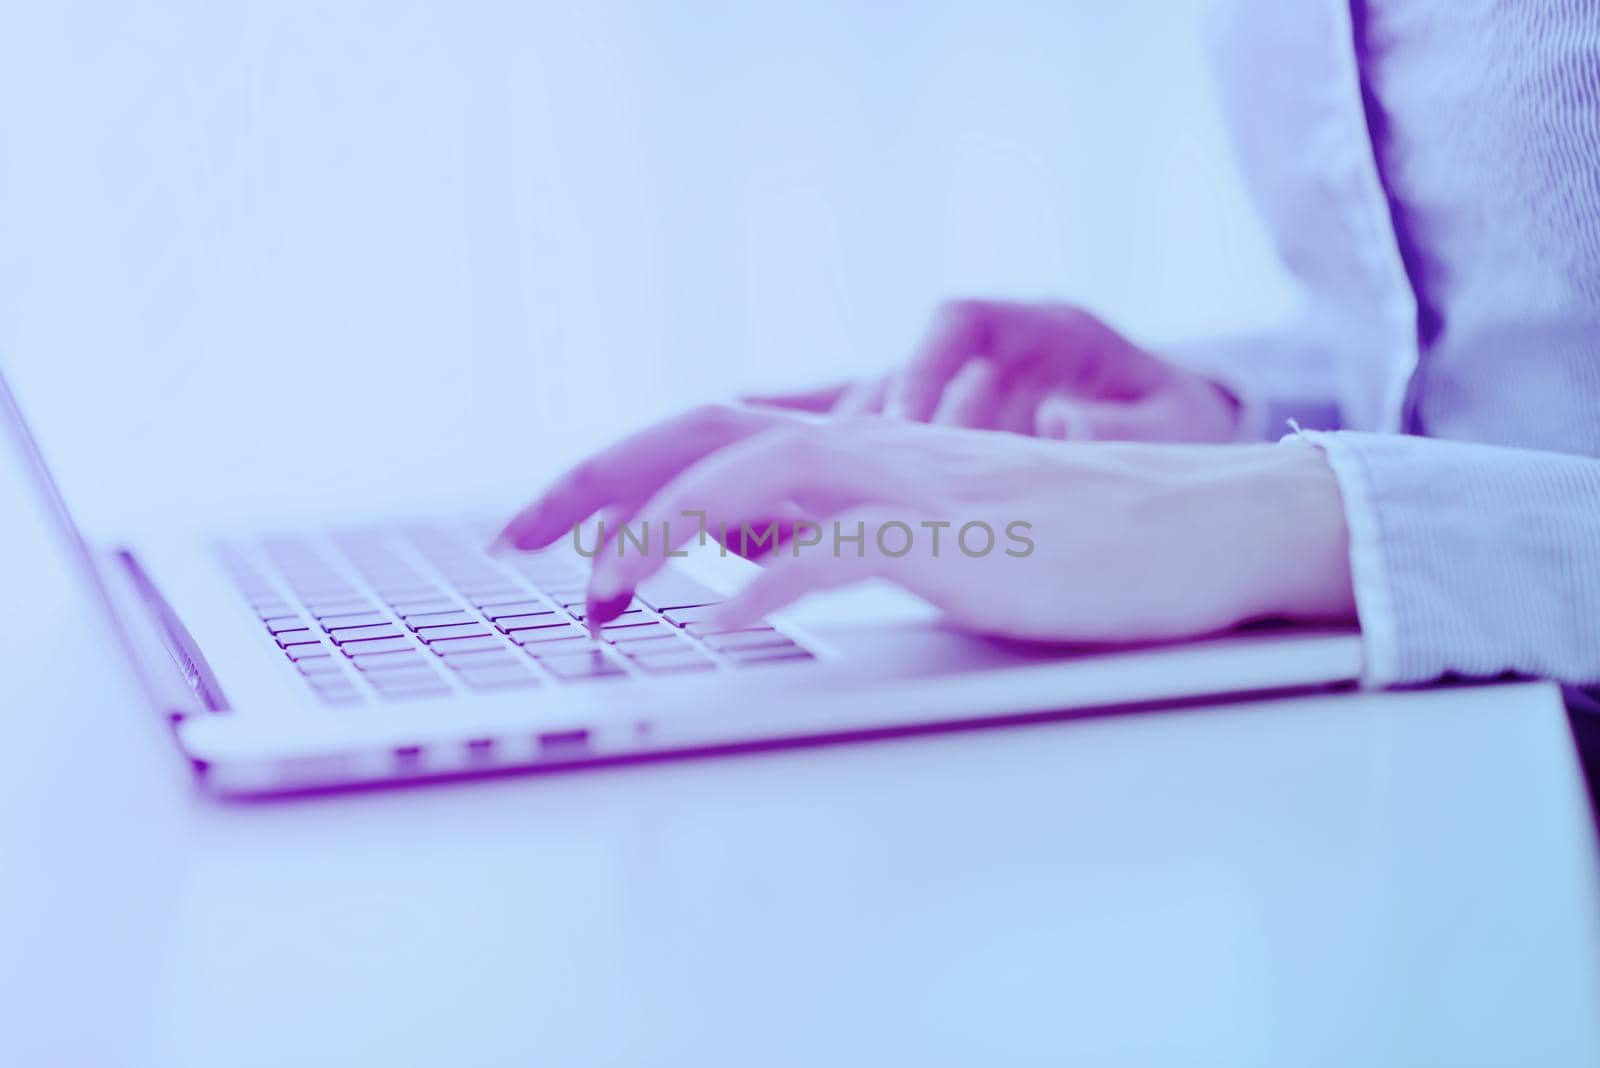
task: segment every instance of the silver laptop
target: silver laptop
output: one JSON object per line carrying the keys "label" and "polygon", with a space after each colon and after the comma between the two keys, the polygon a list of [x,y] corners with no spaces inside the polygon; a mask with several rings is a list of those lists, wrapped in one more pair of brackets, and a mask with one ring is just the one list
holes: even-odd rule
{"label": "silver laptop", "polygon": [[364,521],[105,546],[88,541],[75,523],[10,387],[0,374],[0,419],[151,705],[166,716],[203,789],[222,798],[271,795],[747,749],[1158,707],[1350,685],[1361,671],[1359,637],[1349,630],[1256,629],[1206,641],[1133,648],[1072,649],[983,639],[946,629],[927,605],[890,587],[869,585],[809,599],[793,611],[732,632],[714,626],[708,612],[758,566],[711,550],[692,555],[644,584],[629,610],[591,637],[583,625],[586,562],[569,547],[524,554],[491,554],[485,549],[499,516]]}

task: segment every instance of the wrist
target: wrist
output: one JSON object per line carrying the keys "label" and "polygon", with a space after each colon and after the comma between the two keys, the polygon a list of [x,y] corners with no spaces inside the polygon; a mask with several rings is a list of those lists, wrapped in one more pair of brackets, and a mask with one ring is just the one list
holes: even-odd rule
{"label": "wrist", "polygon": [[1239,530],[1244,534],[1237,547],[1238,619],[1277,618],[1305,621],[1354,621],[1356,613],[1343,502],[1335,474],[1320,450],[1273,445],[1246,447],[1240,453],[1248,458],[1232,472],[1220,475],[1231,482]]}
{"label": "wrist", "polygon": [[1276,463],[1265,492],[1282,504],[1269,535],[1283,551],[1266,554],[1267,558],[1278,563],[1269,581],[1278,594],[1274,613],[1291,619],[1353,621],[1356,617],[1348,533],[1339,483],[1324,454],[1318,449],[1271,446]]}

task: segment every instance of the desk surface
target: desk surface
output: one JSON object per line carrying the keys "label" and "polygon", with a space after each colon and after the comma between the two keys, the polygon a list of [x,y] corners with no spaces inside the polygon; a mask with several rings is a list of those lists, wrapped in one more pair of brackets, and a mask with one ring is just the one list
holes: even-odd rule
{"label": "desk surface", "polygon": [[7,588],[56,606],[29,620],[0,623],[8,729],[0,823],[0,1062],[109,1064],[1115,1064],[1592,1064],[1600,1060],[1600,896],[1593,836],[1555,690],[1543,685],[1328,697],[264,805],[226,807],[196,797],[163,730],[135,705],[116,670],[83,671],[82,610],[63,599],[65,576],[42,557],[6,565]]}

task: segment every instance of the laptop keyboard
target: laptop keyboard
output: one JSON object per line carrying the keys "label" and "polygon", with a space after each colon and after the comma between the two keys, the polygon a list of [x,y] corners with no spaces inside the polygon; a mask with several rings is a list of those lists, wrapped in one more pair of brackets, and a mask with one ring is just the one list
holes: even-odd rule
{"label": "laptop keyboard", "polygon": [[583,625],[587,563],[568,549],[490,556],[483,548],[488,534],[468,527],[414,527],[337,531],[324,538],[277,537],[219,546],[220,557],[272,641],[317,697],[329,705],[352,705],[376,699],[409,700],[643,677],[658,677],[736,669],[813,659],[813,653],[765,622],[735,630],[716,627],[708,618],[720,595],[682,573],[666,570],[645,583],[623,613],[591,638]]}

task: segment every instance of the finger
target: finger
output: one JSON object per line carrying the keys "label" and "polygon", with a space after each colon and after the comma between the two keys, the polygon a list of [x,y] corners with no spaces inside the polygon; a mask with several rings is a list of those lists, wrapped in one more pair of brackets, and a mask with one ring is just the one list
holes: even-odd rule
{"label": "finger", "polygon": [[1047,439],[1065,441],[1086,440],[1089,436],[1087,424],[1080,414],[1082,406],[1080,402],[1057,396],[1048,396],[1038,402],[1034,416],[1034,432],[1036,436]]}
{"label": "finger", "polygon": [[930,331],[902,371],[895,375],[889,386],[885,407],[885,414],[914,421],[926,421],[931,417],[947,384],[967,361],[987,348],[990,340],[990,327],[994,305],[981,301],[962,301],[945,305],[936,316]]}
{"label": "finger", "polygon": [[[600,510],[591,520],[575,521],[571,528],[574,548],[579,554],[598,559],[614,549],[620,527],[627,517],[627,513],[620,508],[608,507]],[[594,550],[591,554],[583,546],[594,545]]]}
{"label": "finger", "polygon": [[1035,433],[1040,437],[1066,441],[1116,440],[1129,441],[1157,441],[1172,439],[1173,431],[1164,424],[1167,416],[1155,406],[1139,402],[1100,401],[1052,396],[1040,401],[1036,412]]}
{"label": "finger", "polygon": [[[593,607],[615,602],[663,565],[669,552],[699,533],[680,518],[686,514],[702,514],[709,528],[745,539],[747,556],[753,535],[744,528],[755,517],[770,515],[791,502],[810,515],[826,515],[867,502],[899,503],[912,481],[896,474],[878,452],[819,440],[813,435],[782,429],[732,446],[699,462],[663,488],[635,513],[634,526],[643,532],[643,548],[599,558],[591,575],[587,599]],[[776,539],[777,528],[753,528],[756,549]]]}
{"label": "finger", "polygon": [[695,461],[728,444],[772,426],[783,416],[719,406],[711,406],[694,410],[623,439],[568,470],[506,524],[494,544],[534,550],[549,545],[572,526],[606,506],[623,506],[626,512]]}
{"label": "finger", "polygon": [[[767,616],[810,593],[835,588],[878,577],[899,581],[911,575],[904,555],[894,556],[879,549],[878,532],[888,523],[899,523],[910,528],[916,525],[880,509],[856,509],[833,520],[852,533],[859,529],[863,536],[863,552],[838,552],[821,543],[809,551],[799,551],[774,556],[760,574],[713,613],[712,624],[740,628]],[[898,550],[900,541],[890,542]]]}
{"label": "finger", "polygon": [[990,419],[987,427],[1023,435],[1038,435],[1039,431],[1038,409],[1046,391],[1038,383],[1027,378],[1008,377],[1003,390],[999,394],[997,406]]}
{"label": "finger", "polygon": [[855,384],[842,395],[832,408],[831,414],[842,417],[879,414],[883,413],[889,380],[887,375],[879,375],[872,378]]}
{"label": "finger", "polygon": [[807,391],[779,394],[746,396],[741,398],[741,403],[757,406],[809,412],[819,414],[832,412],[854,390],[859,389],[860,383],[847,382]]}
{"label": "finger", "polygon": [[[775,531],[774,537],[770,542],[764,538],[753,544],[750,538],[740,537],[737,529],[729,531],[726,542],[722,543],[726,551],[748,559],[756,560],[782,549],[793,540],[801,523],[815,525],[814,518],[796,506],[782,507],[778,514],[765,515],[751,521],[754,530],[765,531],[770,528]],[[719,528],[708,532],[712,538],[719,538],[722,532]]]}
{"label": "finger", "polygon": [[1000,366],[988,360],[977,360],[966,364],[947,385],[929,421],[934,424],[958,427],[991,428],[1000,402],[1000,385],[1004,372]]}
{"label": "finger", "polygon": [[1057,305],[1049,309],[1052,321],[1050,353],[1054,382],[1066,385],[1075,396],[1130,402],[1145,393],[1164,372],[1164,365],[1103,321],[1081,308]]}
{"label": "finger", "polygon": [[996,331],[986,362],[995,366],[994,406],[985,416],[985,428],[1028,434],[1035,432],[1037,406],[1041,397],[1052,390],[1059,391],[1061,376],[1071,376],[1077,355],[1069,337],[1062,337],[1061,320],[1069,314],[1058,309],[1031,309],[1026,317],[1019,316],[1007,329]]}
{"label": "finger", "polygon": [[[721,543],[742,538],[741,556],[767,550],[776,542],[777,528],[757,526],[754,520],[793,504],[813,514],[830,514],[843,491],[868,492],[878,480],[864,463],[820,462],[814,446],[807,446],[803,435],[782,431],[743,442],[700,461],[664,487],[634,514],[632,552],[623,551],[598,558],[589,583],[588,600],[593,607],[614,602],[660,568],[670,553],[705,528]],[[699,516],[699,523],[690,525],[681,519],[687,515]]]}

